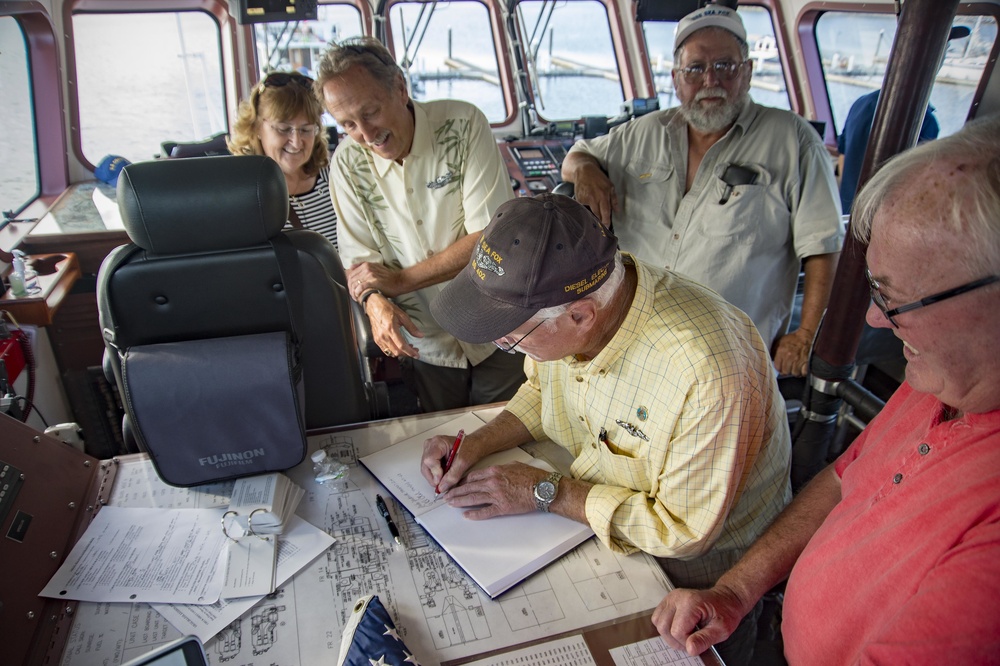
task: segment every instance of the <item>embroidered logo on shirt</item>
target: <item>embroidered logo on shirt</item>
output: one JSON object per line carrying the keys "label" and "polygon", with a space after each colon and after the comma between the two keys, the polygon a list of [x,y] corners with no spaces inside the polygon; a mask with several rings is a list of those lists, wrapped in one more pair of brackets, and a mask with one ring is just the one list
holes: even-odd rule
{"label": "embroidered logo on shirt", "polygon": [[456,179],[457,176],[451,171],[449,171],[426,184],[427,188],[432,189],[439,189]]}
{"label": "embroidered logo on shirt", "polygon": [[626,430],[630,435],[641,438],[645,441],[649,441],[648,436],[640,429],[630,423],[617,419],[616,419],[615,423]]}

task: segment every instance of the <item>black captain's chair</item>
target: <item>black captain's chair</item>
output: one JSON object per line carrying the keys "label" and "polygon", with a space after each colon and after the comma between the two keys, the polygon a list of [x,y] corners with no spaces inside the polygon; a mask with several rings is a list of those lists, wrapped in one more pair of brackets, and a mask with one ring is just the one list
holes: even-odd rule
{"label": "black captain's chair", "polygon": [[118,180],[118,200],[124,225],[132,243],[115,249],[105,260],[99,273],[98,296],[101,324],[106,346],[106,363],[120,388],[122,382],[119,351],[142,345],[278,331],[296,331],[300,343],[300,358],[303,375],[305,426],[311,429],[369,420],[387,415],[360,365],[348,294],[334,278],[344,272],[333,246],[320,234],[307,230],[281,231],[287,219],[288,199],[284,176],[276,163],[265,156],[222,156],[181,160],[159,160],[128,165]]}

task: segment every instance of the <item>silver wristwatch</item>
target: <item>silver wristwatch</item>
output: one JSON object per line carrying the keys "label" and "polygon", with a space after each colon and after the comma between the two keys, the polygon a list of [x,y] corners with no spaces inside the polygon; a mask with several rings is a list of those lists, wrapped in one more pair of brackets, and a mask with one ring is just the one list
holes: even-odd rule
{"label": "silver wristwatch", "polygon": [[558,485],[562,475],[554,471],[542,480],[535,484],[533,491],[537,509],[542,512],[549,512],[549,507],[556,497],[558,490]]}

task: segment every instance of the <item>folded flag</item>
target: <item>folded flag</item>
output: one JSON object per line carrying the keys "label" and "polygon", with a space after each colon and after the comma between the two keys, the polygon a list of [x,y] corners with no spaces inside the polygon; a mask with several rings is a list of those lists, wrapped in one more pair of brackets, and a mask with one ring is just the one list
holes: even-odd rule
{"label": "folded flag", "polygon": [[395,625],[377,595],[368,595],[357,600],[343,633],[337,666],[401,666],[408,664],[419,666],[419,662],[407,649],[404,643],[397,633]]}

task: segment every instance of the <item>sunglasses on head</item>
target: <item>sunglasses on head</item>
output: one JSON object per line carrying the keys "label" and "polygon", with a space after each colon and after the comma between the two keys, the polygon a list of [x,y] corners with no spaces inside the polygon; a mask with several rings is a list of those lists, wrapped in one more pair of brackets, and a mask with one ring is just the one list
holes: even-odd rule
{"label": "sunglasses on head", "polygon": [[283,87],[291,84],[295,84],[306,89],[311,89],[314,82],[312,78],[296,73],[275,72],[270,74],[261,81],[260,86],[260,91],[269,87]]}

